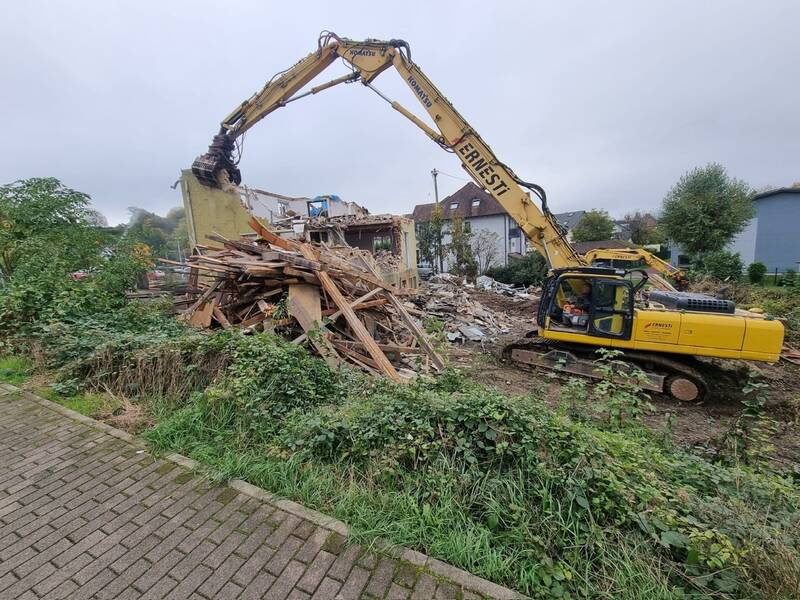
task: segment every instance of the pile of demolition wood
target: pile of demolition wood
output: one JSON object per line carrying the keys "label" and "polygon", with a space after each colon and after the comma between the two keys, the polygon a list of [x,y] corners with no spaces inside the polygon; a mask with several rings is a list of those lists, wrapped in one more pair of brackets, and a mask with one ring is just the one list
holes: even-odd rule
{"label": "pile of demolition wood", "polygon": [[254,218],[249,222],[259,238],[230,240],[218,235],[208,237],[220,246],[198,246],[198,253],[187,260],[191,269],[189,288],[195,292],[189,307],[179,312],[181,318],[198,327],[217,327],[275,331],[296,344],[307,343],[333,368],[347,362],[371,373],[384,375],[396,381],[406,381],[418,371],[440,370],[444,364],[419,325],[409,314],[399,297],[405,293],[380,279],[373,262],[359,250],[349,247],[341,254],[326,246],[299,242],[279,237]]}

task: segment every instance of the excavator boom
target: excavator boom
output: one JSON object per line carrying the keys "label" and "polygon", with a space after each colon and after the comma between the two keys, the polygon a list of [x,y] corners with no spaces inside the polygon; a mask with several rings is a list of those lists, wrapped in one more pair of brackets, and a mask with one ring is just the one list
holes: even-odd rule
{"label": "excavator boom", "polygon": [[[270,79],[262,89],[240,105],[225,118],[207,153],[195,160],[192,172],[206,185],[240,184],[241,176],[233,156],[237,141],[250,128],[275,110],[303,97],[315,94],[339,84],[358,81],[375,92],[443,148],[454,153],[475,182],[498,201],[526,235],[532,246],[544,256],[551,268],[578,267],[586,264],[583,258],[573,250],[560,226],[548,208],[545,192],[540,186],[523,181],[506,165],[499,160],[488,145],[460,114],[450,102],[411,59],[409,45],[401,40],[380,41],[376,40],[354,41],[326,32],[320,37],[317,51],[313,52],[290,68]],[[375,78],[391,66],[397,71],[434,122],[436,128],[431,127],[401,104],[386,97],[371,84]],[[300,94],[300,90],[334,62],[340,57],[353,71]],[[531,199],[531,193],[538,198],[539,206]]]}
{"label": "excavator boom", "polygon": [[688,281],[683,271],[679,269],[643,248],[624,248],[620,249],[594,249],[589,251],[584,254],[584,258],[588,264],[593,264],[597,261],[642,261],[657,272],[662,276],[671,278],[675,284],[673,288],[665,279],[664,282],[671,287],[666,291],[684,290],[688,285]]}

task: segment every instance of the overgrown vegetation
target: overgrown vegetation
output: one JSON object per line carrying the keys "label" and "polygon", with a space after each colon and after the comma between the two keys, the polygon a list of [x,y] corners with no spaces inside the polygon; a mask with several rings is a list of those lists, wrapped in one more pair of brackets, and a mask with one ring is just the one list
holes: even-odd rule
{"label": "overgrown vegetation", "polygon": [[[553,408],[536,395],[511,398],[449,369],[437,377],[399,386],[350,371],[334,372],[303,349],[267,333],[199,332],[177,322],[159,307],[125,302],[123,292],[150,259],[129,240],[92,255],[93,276],[76,282],[70,275],[70,256],[46,278],[34,277],[32,263],[45,267],[40,253],[25,254],[0,293],[2,347],[11,354],[0,361],[0,377],[19,382],[36,368],[50,374],[53,399],[90,413],[108,413],[111,420],[138,411],[138,426],[153,425],[144,434],[157,449],[179,451],[214,467],[221,477],[239,477],[348,521],[364,539],[379,536],[413,547],[538,598],[795,598],[800,591],[800,493],[792,476],[774,471],[768,460],[768,422],[761,411],[767,389],[753,380],[751,404],[716,455],[699,456],[673,446],[667,437],[646,429],[639,421],[649,406],[637,372],[623,372],[612,354],[599,358],[605,381],[589,390],[583,381],[570,383],[560,409]],[[752,289],[765,300],[789,302],[780,308],[797,311],[796,296],[785,289]],[[53,257],[63,250],[42,244]],[[17,277],[26,268],[32,278]]]}
{"label": "overgrown vegetation", "polygon": [[521,286],[539,285],[543,282],[547,275],[547,265],[543,257],[537,252],[530,252],[521,257],[509,256],[507,265],[488,269],[486,274],[500,282]]}
{"label": "overgrown vegetation", "polygon": [[725,250],[718,250],[700,255],[693,264],[693,269],[694,273],[710,276],[723,281],[741,281],[743,270],[743,263],[739,254],[730,252]]}

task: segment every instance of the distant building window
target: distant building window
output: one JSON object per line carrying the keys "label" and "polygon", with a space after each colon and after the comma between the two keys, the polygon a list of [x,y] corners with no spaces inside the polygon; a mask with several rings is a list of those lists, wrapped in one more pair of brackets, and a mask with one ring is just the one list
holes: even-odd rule
{"label": "distant building window", "polygon": [[373,238],[373,253],[377,253],[381,251],[392,251],[392,242],[391,235],[375,235]]}
{"label": "distant building window", "polygon": [[479,207],[480,203],[480,199],[476,198],[472,200],[472,207]]}
{"label": "distant building window", "polygon": [[450,208],[451,210],[455,210],[458,209],[459,205],[457,202],[454,202],[450,204]]}
{"label": "distant building window", "polygon": [[511,226],[509,229],[509,236],[512,237],[520,237],[521,235],[521,231],[519,227],[515,226]]}

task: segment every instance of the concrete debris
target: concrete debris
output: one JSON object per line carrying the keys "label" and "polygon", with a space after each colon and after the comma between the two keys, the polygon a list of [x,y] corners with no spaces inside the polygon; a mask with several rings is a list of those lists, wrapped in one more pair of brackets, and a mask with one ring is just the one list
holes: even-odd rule
{"label": "concrete debris", "polygon": [[413,301],[423,314],[436,316],[444,322],[444,332],[448,341],[455,343],[473,342],[478,343],[495,342],[505,335],[534,327],[539,295],[532,291],[516,291],[510,285],[511,292],[502,284],[485,289],[464,283],[460,278],[445,273],[432,276],[429,282],[420,287]]}

